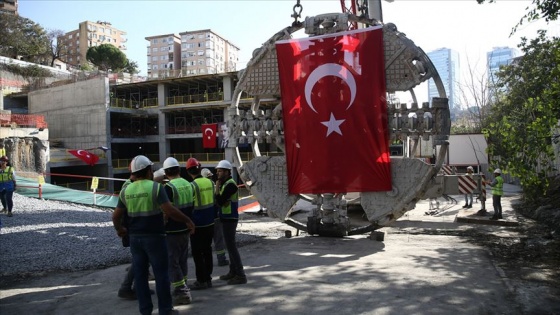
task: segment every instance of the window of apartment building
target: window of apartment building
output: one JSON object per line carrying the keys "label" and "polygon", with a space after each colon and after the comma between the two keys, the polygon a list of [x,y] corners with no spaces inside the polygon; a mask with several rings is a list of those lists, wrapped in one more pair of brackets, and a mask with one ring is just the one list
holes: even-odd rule
{"label": "window of apartment building", "polygon": [[152,56],[152,61],[157,61],[158,59],[158,57],[156,56]]}
{"label": "window of apartment building", "polygon": [[200,56],[204,56],[204,50],[198,50],[198,51],[197,55]]}
{"label": "window of apartment building", "polygon": [[71,39],[72,39],[73,35],[71,34],[69,34],[68,38]]}
{"label": "window of apartment building", "polygon": [[186,65],[187,63],[187,66],[194,66],[195,65],[195,61],[187,61]]}
{"label": "window of apartment building", "polygon": [[79,40],[77,40],[76,43],[76,45],[79,45]]}
{"label": "window of apartment building", "polygon": [[80,56],[78,54],[77,59],[78,63],[80,60]]}
{"label": "window of apartment building", "polygon": [[195,56],[195,52],[193,51],[188,51],[187,54],[188,57],[192,57]]}
{"label": "window of apartment building", "polygon": [[70,56],[68,60],[71,62],[73,61],[73,58],[71,57]]}
{"label": "window of apartment building", "polygon": [[101,33],[104,33],[105,29],[102,27],[100,27],[99,30]]}
{"label": "window of apartment building", "polygon": [[203,47],[203,43],[200,42],[198,43],[197,44],[198,47]]}
{"label": "window of apartment building", "polygon": [[110,37],[106,37],[106,41],[108,42],[111,42],[112,40],[112,38]]}
{"label": "window of apartment building", "polygon": [[152,42],[152,44],[157,44],[158,42],[158,40],[157,39],[153,39]]}
{"label": "window of apartment building", "polygon": [[168,37],[168,42],[170,42],[170,43],[174,41],[173,38],[174,37]]}
{"label": "window of apartment building", "polygon": [[213,42],[211,41],[206,41],[205,46],[208,48],[213,48],[214,46]]}
{"label": "window of apartment building", "polygon": [[107,29],[106,28],[105,33],[110,35],[111,33],[112,35],[112,30],[111,29]]}
{"label": "window of apartment building", "polygon": [[153,65],[152,68],[153,70],[157,70],[158,69],[158,65]]}
{"label": "window of apartment building", "polygon": [[158,52],[158,48],[157,47],[153,47],[155,48],[152,48],[152,52]]}
{"label": "window of apartment building", "polygon": [[162,55],[161,57],[160,55],[160,60],[167,60],[168,55],[167,57],[167,55]]}
{"label": "window of apartment building", "polygon": [[195,44],[193,43],[188,43],[186,44],[185,44],[184,48],[191,49],[195,47]]}
{"label": "window of apartment building", "polygon": [[97,34],[93,34],[93,38],[97,39],[98,38]]}
{"label": "window of apartment building", "polygon": [[214,59],[208,58],[206,58],[206,65],[209,67],[213,67],[214,65]]}
{"label": "window of apartment building", "polygon": [[198,69],[199,74],[203,74],[207,72],[206,71],[205,69]]}
{"label": "window of apartment building", "polygon": [[199,34],[198,37],[199,39],[203,39],[204,38],[204,34]]}
{"label": "window of apartment building", "polygon": [[187,53],[182,53],[181,56],[181,58],[186,58],[187,57]]}
{"label": "window of apartment building", "polygon": [[188,71],[187,69],[187,74],[191,75],[196,74],[196,70],[194,69],[189,69]]}
{"label": "window of apartment building", "polygon": [[209,33],[205,36],[208,38],[213,38],[215,37],[211,34]]}
{"label": "window of apartment building", "polygon": [[205,63],[203,59],[198,59],[198,65],[202,65],[202,67]]}

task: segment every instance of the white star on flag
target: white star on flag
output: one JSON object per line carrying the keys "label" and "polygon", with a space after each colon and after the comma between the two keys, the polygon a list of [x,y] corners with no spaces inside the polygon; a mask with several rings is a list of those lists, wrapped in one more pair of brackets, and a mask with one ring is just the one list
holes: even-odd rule
{"label": "white star on flag", "polygon": [[329,121],[320,122],[328,128],[327,131],[326,137],[327,137],[333,132],[335,132],[341,135],[342,135],[342,133],[340,129],[340,125],[346,120],[344,119],[340,120],[336,120],[333,113],[332,112]]}

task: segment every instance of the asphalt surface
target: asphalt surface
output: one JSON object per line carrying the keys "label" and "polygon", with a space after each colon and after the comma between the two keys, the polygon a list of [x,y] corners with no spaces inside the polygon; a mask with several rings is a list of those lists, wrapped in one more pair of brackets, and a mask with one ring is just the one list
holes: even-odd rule
{"label": "asphalt surface", "polygon": [[[383,242],[373,240],[367,235],[339,238],[313,237],[270,218],[247,213],[241,215],[239,233],[267,232],[258,242],[239,248],[249,281],[246,285],[228,286],[217,277],[228,272],[228,267],[214,267],[214,288],[192,292],[193,304],[175,307],[182,314],[437,314],[522,314],[505,274],[493,264],[487,250],[456,236],[435,233],[425,234],[413,232],[417,229],[448,230],[478,227],[499,231],[501,223],[490,223],[487,217],[472,216],[481,205],[477,203],[472,210],[464,212],[462,196],[454,196],[457,201],[440,199],[439,209],[434,210],[428,201],[422,201],[392,226],[379,230],[385,233]],[[124,276],[127,264],[106,269],[56,274],[26,280],[0,290],[0,314],[82,314],[86,315],[113,314],[139,314],[137,301],[123,300],[117,297],[117,291]],[[511,202],[518,192],[515,187],[507,187],[503,205],[505,222],[515,222]],[[457,221],[458,217],[481,221],[462,223]],[[285,238],[285,230],[292,230],[292,238]],[[189,274],[195,271],[190,258]],[[155,290],[155,284],[152,280],[150,286]],[[157,305],[157,298],[153,295],[153,302]]]}

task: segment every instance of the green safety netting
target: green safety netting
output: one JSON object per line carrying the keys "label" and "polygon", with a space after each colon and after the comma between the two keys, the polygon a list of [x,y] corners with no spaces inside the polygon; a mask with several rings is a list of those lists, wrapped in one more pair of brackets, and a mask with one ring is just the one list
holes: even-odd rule
{"label": "green safety netting", "polygon": [[118,199],[118,196],[97,193],[95,194],[91,191],[84,191],[72,189],[46,183],[41,185],[41,197],[39,194],[39,185],[37,180],[18,176],[16,176],[17,184],[17,188],[16,193],[27,197],[41,198],[49,200],[65,201],[68,202],[112,208],[116,207]]}

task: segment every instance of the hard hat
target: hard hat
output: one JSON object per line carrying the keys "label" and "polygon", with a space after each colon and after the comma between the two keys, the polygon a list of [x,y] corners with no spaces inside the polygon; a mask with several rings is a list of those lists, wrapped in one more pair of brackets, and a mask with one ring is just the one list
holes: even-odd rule
{"label": "hard hat", "polygon": [[467,172],[468,170],[473,171],[474,171],[474,168],[472,166],[468,166],[467,168]]}
{"label": "hard hat", "polygon": [[212,177],[213,175],[213,173],[207,168],[203,168],[201,171],[201,175],[204,177],[209,178],[207,177]]}
{"label": "hard hat", "polygon": [[186,163],[186,169],[189,169],[195,167],[200,167],[200,165],[201,165],[197,159],[193,158],[189,158]]}
{"label": "hard hat", "polygon": [[179,163],[176,159],[172,157],[168,157],[164,162],[163,165],[163,169],[167,169],[173,167],[180,167]]}
{"label": "hard hat", "polygon": [[161,182],[165,176],[165,172],[162,167],[160,169],[154,172],[154,181],[159,182]]}
{"label": "hard hat", "polygon": [[134,173],[144,169],[147,167],[152,166],[153,164],[146,156],[142,155],[137,155],[139,156],[134,157],[130,164],[131,172]]}
{"label": "hard hat", "polygon": [[226,160],[222,160],[217,164],[216,168],[226,169],[231,170],[232,168],[232,166],[230,162]]}
{"label": "hard hat", "polygon": [[493,173],[495,174],[498,173],[496,174],[501,174],[502,173],[500,169],[498,168],[496,168]]}

